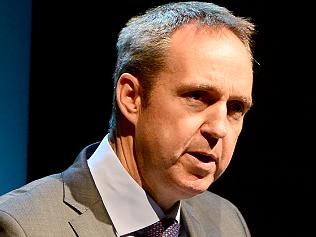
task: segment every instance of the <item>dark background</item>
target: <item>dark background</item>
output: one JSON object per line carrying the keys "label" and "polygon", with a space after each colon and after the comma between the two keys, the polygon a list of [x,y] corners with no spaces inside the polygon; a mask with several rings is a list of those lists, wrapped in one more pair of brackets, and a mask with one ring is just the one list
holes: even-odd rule
{"label": "dark background", "polygon": [[[300,5],[276,3],[262,0],[255,1],[247,0],[240,1],[218,0],[213,2],[226,7],[238,15],[252,18],[257,25],[257,33],[255,40],[254,58],[261,64],[255,66],[254,97],[255,105],[246,118],[244,127],[233,159],[225,174],[211,186],[210,190],[232,201],[242,212],[254,237],[279,236],[310,236],[316,232],[312,227],[313,221],[312,190],[314,186],[313,161],[315,157],[312,151],[315,139],[312,126],[316,100],[311,92],[314,76],[312,63],[314,59],[309,60],[307,55],[311,54],[311,48],[306,46],[313,42],[309,27],[311,15],[307,11],[311,7],[300,2]],[[143,11],[148,8],[169,1],[117,1],[109,3],[105,1],[49,1],[33,0],[32,39],[31,58],[28,167],[28,181],[62,171],[70,165],[82,148],[91,143],[101,140],[107,132],[107,125],[111,110],[112,84],[111,79],[115,61],[115,42],[118,31],[130,17]]]}

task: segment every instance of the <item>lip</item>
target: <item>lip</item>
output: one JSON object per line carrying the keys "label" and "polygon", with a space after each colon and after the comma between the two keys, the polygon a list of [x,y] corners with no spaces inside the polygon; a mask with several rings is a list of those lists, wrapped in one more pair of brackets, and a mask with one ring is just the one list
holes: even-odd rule
{"label": "lip", "polygon": [[190,160],[194,163],[192,163],[198,173],[203,172],[203,173],[206,172],[208,173],[216,170],[217,161],[217,157],[214,155],[209,153],[197,151],[189,151],[191,152],[187,152],[187,153],[192,160]]}
{"label": "lip", "polygon": [[191,151],[187,153],[190,154],[190,155],[195,157],[196,158],[201,162],[206,163],[215,162],[217,161],[217,157],[214,155],[210,153],[198,151]]}

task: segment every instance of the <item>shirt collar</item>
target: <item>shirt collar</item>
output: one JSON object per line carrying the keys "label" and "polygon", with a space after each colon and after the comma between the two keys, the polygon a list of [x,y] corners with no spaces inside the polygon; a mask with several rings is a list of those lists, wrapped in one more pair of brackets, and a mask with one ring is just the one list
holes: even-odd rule
{"label": "shirt collar", "polygon": [[[110,145],[108,139],[108,135],[106,135],[94,153],[88,160],[88,165],[97,188],[113,224],[117,232],[120,236],[136,231],[152,224],[166,216],[157,204],[138,184],[128,173],[124,168]],[[170,215],[177,219],[178,223],[180,220],[180,205],[178,205]]]}

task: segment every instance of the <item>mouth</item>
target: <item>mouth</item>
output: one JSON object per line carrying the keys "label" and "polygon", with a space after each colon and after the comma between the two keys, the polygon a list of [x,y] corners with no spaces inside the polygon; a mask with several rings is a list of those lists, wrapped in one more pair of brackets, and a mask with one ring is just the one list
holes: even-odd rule
{"label": "mouth", "polygon": [[195,157],[201,162],[206,163],[215,162],[215,158],[211,155],[198,152],[191,152],[187,153],[190,154],[190,155]]}

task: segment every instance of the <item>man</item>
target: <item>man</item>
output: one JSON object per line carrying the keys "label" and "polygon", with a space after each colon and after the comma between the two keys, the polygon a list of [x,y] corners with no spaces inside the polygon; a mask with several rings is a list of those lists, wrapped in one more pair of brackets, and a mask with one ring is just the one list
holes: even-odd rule
{"label": "man", "polygon": [[[109,132],[100,143],[90,145],[81,152],[73,165],[61,174],[56,174],[33,182],[0,198],[0,236],[194,236],[198,237],[209,236],[219,237],[250,236],[247,226],[241,214],[235,206],[228,201],[208,191],[208,187],[225,171],[232,157],[237,140],[242,128],[244,117],[252,104],[252,57],[250,39],[255,27],[251,22],[233,15],[226,9],[210,3],[196,2],[181,2],[167,4],[148,11],[143,15],[132,18],[120,32],[117,44],[118,54],[116,69],[114,75],[115,94]],[[161,229],[166,233],[154,233]]]}

